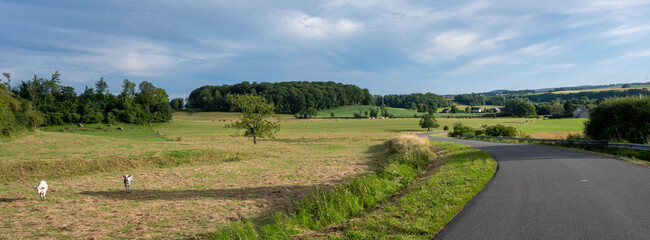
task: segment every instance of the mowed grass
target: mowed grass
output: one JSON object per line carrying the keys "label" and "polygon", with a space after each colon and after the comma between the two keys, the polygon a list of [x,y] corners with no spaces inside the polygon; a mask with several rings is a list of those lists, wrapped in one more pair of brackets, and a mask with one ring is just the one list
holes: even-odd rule
{"label": "mowed grass", "polygon": [[534,121],[521,125],[517,126],[517,129],[529,135],[534,138],[559,139],[564,139],[570,134],[581,134],[584,130],[584,123],[589,119],[573,118],[569,118],[565,119],[553,119]]}
{"label": "mowed grass", "polygon": [[[384,150],[382,143],[404,132],[423,131],[418,125],[418,119],[320,119],[298,120],[286,115],[278,116],[283,125],[275,139],[262,140],[255,146],[249,138],[230,136],[235,130],[223,128],[225,124],[237,118],[237,113],[200,113],[178,112],[170,123],[147,126],[126,127],[122,133],[109,130],[61,132],[57,127],[47,128],[12,139],[3,139],[0,143],[0,163],[4,166],[19,164],[26,166],[40,162],[55,162],[54,169],[45,168],[35,174],[26,168],[21,171],[7,171],[0,189],[0,216],[3,220],[0,238],[181,238],[214,231],[224,225],[242,218],[263,220],[271,213],[284,209],[290,205],[290,198],[299,198],[311,192],[314,187],[328,188],[373,171]],[[513,125],[524,123],[526,119],[509,118],[487,119],[440,119],[438,131],[458,120],[475,127],[498,123]],[[46,180],[50,186],[46,202],[41,202],[33,188],[39,180]],[[133,194],[123,194],[122,174],[134,174]],[[65,164],[77,167],[77,163],[93,167],[84,171],[67,168]],[[116,167],[102,164],[132,162]],[[128,138],[129,132],[142,137]],[[88,125],[84,128],[93,129],[99,126]]]}

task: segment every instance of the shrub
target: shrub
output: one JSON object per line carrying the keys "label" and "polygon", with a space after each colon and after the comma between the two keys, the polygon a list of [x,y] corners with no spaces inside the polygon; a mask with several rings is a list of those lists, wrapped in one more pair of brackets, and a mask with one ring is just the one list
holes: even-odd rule
{"label": "shrub", "polygon": [[455,122],[453,126],[453,130],[450,134],[449,132],[449,136],[454,137],[460,137],[463,135],[473,135],[477,132],[476,131],[474,128],[467,126],[464,125],[460,122]]}
{"label": "shrub", "polygon": [[613,98],[604,100],[596,107],[591,110],[591,117],[585,124],[585,134],[593,139],[612,140],[624,140],[635,143],[647,143],[650,137],[650,97],[628,97],[626,98]]}
{"label": "shrub", "polygon": [[449,127],[445,125],[443,128],[443,130],[447,131],[448,129],[449,131]]}
{"label": "shrub", "polygon": [[517,134],[517,130],[515,127],[509,126],[505,126],[501,124],[497,124],[497,125],[488,126],[484,125],[484,133],[488,136],[509,137],[515,137]]}
{"label": "shrub", "polygon": [[388,142],[388,147],[387,151],[390,153],[396,153],[407,154],[416,150],[429,148],[429,140],[424,137],[420,137],[413,135],[403,135],[396,138],[392,139]]}

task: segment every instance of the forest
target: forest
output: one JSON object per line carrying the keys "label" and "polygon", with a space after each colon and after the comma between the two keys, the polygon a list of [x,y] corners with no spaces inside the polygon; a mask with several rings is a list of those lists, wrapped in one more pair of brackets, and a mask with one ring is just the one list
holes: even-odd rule
{"label": "forest", "polygon": [[[148,82],[144,81],[137,85],[138,91],[136,91],[136,84],[126,79],[122,83],[123,91],[116,95],[109,92],[107,83],[101,77],[95,84],[95,88],[86,87],[82,93],[78,95],[73,87],[61,85],[61,75],[56,71],[49,79],[43,78],[36,75],[30,80],[22,81],[14,87],[11,86],[11,75],[7,73],[3,75],[7,81],[2,83],[4,101],[12,104],[2,104],[3,109],[14,109],[14,122],[21,122],[26,124],[19,124],[24,126],[53,125],[68,123],[112,123],[119,122],[139,124],[157,122],[165,122],[171,120],[172,112],[166,91]],[[26,118],[20,114],[16,115],[15,112],[25,112]],[[21,108],[10,106],[17,106],[20,102]],[[3,115],[3,121],[8,121]]]}
{"label": "forest", "polygon": [[233,111],[229,95],[256,94],[265,98],[270,102],[274,104],[276,113],[286,113],[295,114],[303,112],[313,112],[313,110],[328,109],[342,106],[357,105],[373,105],[373,98],[367,89],[362,89],[354,85],[346,85],[341,83],[327,82],[283,82],[271,83],[267,82],[257,83],[256,82],[250,83],[245,81],[232,85],[211,86],[209,85],[203,86],[191,92],[187,102],[186,107],[193,108],[198,108],[207,111]]}

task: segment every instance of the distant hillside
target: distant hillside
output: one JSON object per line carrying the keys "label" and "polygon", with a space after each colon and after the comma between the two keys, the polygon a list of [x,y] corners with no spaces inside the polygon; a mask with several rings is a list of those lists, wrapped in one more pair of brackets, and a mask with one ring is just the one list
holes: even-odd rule
{"label": "distant hillside", "polygon": [[[568,87],[546,88],[537,89],[517,90],[507,90],[503,89],[480,93],[486,95],[500,95],[523,94],[530,94],[550,92],[551,93],[571,93],[579,91],[584,91],[588,90],[593,91],[623,90],[627,88],[637,88],[650,87],[650,82],[641,83],[641,82],[635,83],[624,83],[601,85],[585,85]],[[624,85],[628,85],[628,87],[623,88]]]}

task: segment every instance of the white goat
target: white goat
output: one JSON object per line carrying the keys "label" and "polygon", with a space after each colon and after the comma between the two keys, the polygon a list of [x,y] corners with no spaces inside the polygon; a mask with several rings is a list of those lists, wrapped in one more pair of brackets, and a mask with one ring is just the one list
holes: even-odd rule
{"label": "white goat", "polygon": [[48,188],[48,187],[47,183],[43,180],[41,181],[40,181],[36,187],[33,188],[36,189],[40,196],[42,201],[44,201],[45,200],[46,192]]}
{"label": "white goat", "polygon": [[131,192],[131,185],[133,181],[133,179],[131,175],[124,175],[124,183],[126,194],[130,194]]}

